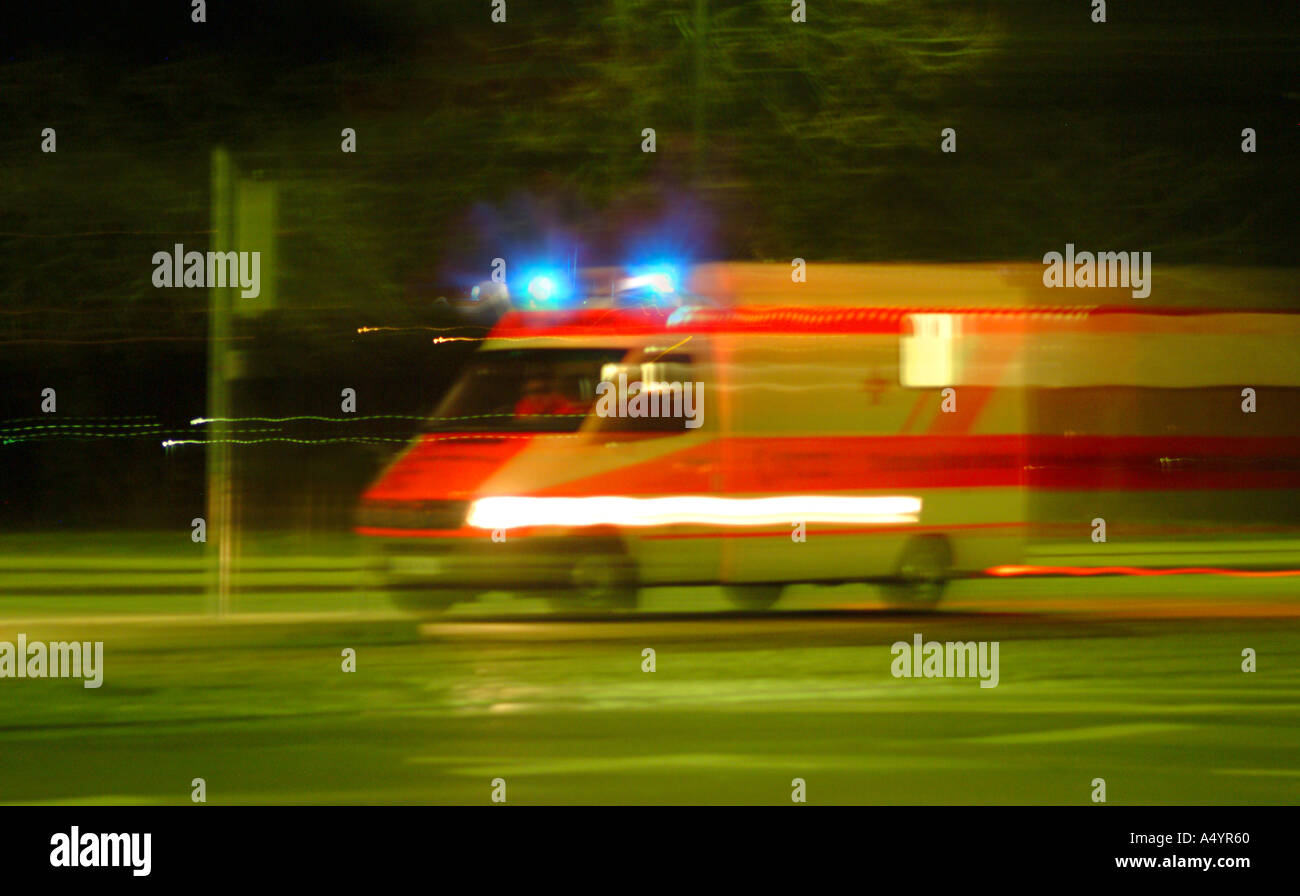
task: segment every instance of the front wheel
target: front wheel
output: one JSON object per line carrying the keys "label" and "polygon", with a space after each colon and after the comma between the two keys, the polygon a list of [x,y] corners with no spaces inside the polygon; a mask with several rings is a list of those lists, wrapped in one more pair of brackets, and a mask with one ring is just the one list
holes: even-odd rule
{"label": "front wheel", "polygon": [[456,603],[473,601],[479,597],[479,593],[473,590],[422,585],[403,585],[389,585],[387,592],[393,604],[409,614],[426,618],[435,618],[444,614]]}
{"label": "front wheel", "polygon": [[574,558],[568,568],[568,587],[553,590],[547,593],[548,600],[554,609],[563,611],[634,610],[638,603],[639,587],[636,569],[621,539],[615,536],[591,541],[575,543]]}
{"label": "front wheel", "polygon": [[779,600],[784,586],[779,584],[749,584],[745,585],[726,585],[722,587],[726,597],[732,604],[743,610],[752,611],[763,611],[769,609]]}
{"label": "front wheel", "polygon": [[892,578],[880,585],[885,604],[893,609],[930,610],[939,603],[951,576],[952,552],[947,538],[940,535],[926,535],[912,538],[905,546],[897,564]]}

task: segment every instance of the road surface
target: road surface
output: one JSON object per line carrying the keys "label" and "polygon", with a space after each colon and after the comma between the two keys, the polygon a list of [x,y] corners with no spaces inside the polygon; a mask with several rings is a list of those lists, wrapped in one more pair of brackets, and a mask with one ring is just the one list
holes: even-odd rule
{"label": "road surface", "polygon": [[[98,690],[71,680],[0,679],[5,709],[0,726],[0,801],[12,803],[190,803],[193,779],[204,778],[208,803],[490,803],[494,779],[505,780],[507,803],[791,803],[792,780],[803,779],[809,803],[1091,803],[1095,778],[1105,779],[1108,803],[1300,803],[1300,619],[1274,584],[1255,597],[1224,598],[1236,615],[1206,614],[1174,595],[1112,597],[1095,581],[1090,611],[1086,588],[1062,597],[1040,582],[1042,607],[973,612],[962,607],[932,616],[883,613],[874,609],[809,610],[767,616],[672,612],[600,619],[505,615],[503,603],[422,626],[373,608],[360,614],[281,613],[197,626],[169,617],[90,624],[80,617],[9,619],[0,626],[0,638],[81,637],[105,640],[105,680]],[[982,689],[977,678],[895,678],[891,643],[923,639],[999,642],[999,684]],[[342,671],[344,648],[355,650],[356,672]],[[1257,671],[1242,671],[1245,649],[1256,651]],[[646,649],[654,650],[654,671],[646,671]]]}

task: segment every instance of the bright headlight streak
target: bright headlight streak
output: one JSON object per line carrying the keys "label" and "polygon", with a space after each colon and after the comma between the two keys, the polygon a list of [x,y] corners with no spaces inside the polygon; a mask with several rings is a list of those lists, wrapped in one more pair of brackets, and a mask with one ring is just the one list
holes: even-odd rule
{"label": "bright headlight streak", "polygon": [[922,499],[908,496],[858,497],[822,496],[786,496],[762,498],[721,498],[701,496],[677,496],[654,498],[604,496],[571,498],[551,497],[488,497],[474,502],[467,523],[474,528],[497,529],[550,526],[583,527],[606,525],[636,527],[669,525],[744,526],[781,525],[796,521],[847,524],[898,524],[918,522]]}

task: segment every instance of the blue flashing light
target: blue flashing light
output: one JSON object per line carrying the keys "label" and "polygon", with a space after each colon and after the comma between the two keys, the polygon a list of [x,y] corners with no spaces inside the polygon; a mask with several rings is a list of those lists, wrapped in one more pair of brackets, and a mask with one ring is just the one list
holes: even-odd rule
{"label": "blue flashing light", "polygon": [[681,279],[678,265],[668,263],[656,263],[654,264],[629,267],[630,281],[626,285],[631,288],[644,288],[661,295],[673,294],[678,290]]}
{"label": "blue flashing light", "polygon": [[563,307],[573,296],[573,286],[568,277],[558,270],[552,269],[534,269],[524,272],[526,307],[537,308],[545,307],[550,308]]}
{"label": "blue flashing light", "polygon": [[544,275],[540,275],[530,279],[527,289],[529,296],[536,301],[541,302],[546,302],[550,300],[556,291],[555,282],[549,277]]}

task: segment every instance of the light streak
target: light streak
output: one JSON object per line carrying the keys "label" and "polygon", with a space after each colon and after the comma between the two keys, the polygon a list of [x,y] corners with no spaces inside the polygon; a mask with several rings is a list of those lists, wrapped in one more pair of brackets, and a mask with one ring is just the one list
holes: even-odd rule
{"label": "light streak", "polygon": [[796,522],[897,524],[917,522],[922,504],[921,498],[905,496],[871,497],[811,496],[788,496],[757,498],[723,498],[703,496],[676,496],[649,498],[601,496],[569,498],[553,497],[485,497],[473,503],[467,524],[476,528],[497,529],[544,526],[585,527],[606,525],[642,527],[668,525],[757,526]]}
{"label": "light streak", "polygon": [[[209,423],[280,422],[308,421],[346,423],[369,420],[392,419],[434,422],[501,418],[514,419],[516,415],[512,412],[441,417],[422,415],[378,415],[337,418],[333,417],[301,416],[276,418],[264,417],[226,418],[195,418],[190,421],[190,425],[197,426]],[[573,413],[571,414],[530,414],[529,417],[547,417],[560,418],[587,417],[587,413]]]}
{"label": "light streak", "polygon": [[363,437],[358,436],[317,439],[300,439],[287,437],[252,439],[180,439],[164,440],[161,444],[165,449],[181,445],[235,444],[290,443],[307,445],[314,444],[343,443],[361,443],[384,442],[407,443],[410,438]]}
{"label": "light streak", "polygon": [[997,577],[1007,577],[1037,575],[1092,576],[1107,575],[1144,576],[1195,575],[1218,575],[1247,578],[1271,578],[1300,576],[1300,569],[1272,570],[1246,570],[1212,567],[1149,568],[1125,566],[1080,567],[1066,566],[1002,565],[984,569],[985,574]]}

